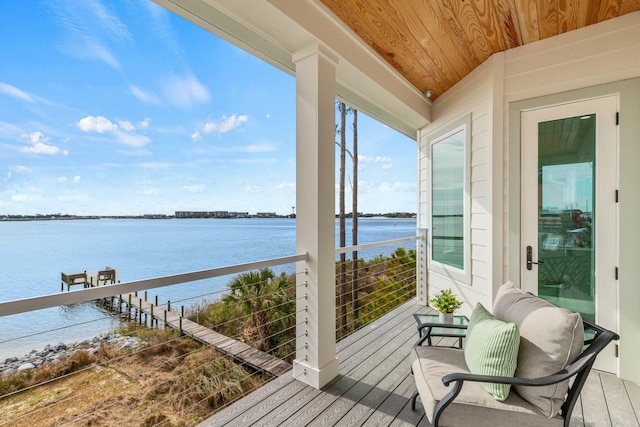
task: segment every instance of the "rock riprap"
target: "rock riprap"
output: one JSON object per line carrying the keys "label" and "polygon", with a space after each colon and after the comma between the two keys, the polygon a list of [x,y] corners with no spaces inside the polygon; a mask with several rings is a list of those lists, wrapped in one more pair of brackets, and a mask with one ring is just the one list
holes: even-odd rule
{"label": "rock riprap", "polygon": [[21,357],[10,357],[0,362],[0,371],[1,375],[6,376],[19,372],[35,368],[44,364],[58,361],[79,351],[84,350],[92,354],[98,353],[101,345],[104,344],[116,350],[133,349],[139,345],[139,338],[126,336],[118,334],[106,334],[92,339],[70,344],[60,342],[54,345],[47,344],[42,351],[32,350]]}

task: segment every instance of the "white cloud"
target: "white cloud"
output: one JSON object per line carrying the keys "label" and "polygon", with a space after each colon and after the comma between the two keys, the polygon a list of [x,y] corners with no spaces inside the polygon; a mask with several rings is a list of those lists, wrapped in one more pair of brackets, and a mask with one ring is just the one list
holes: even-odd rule
{"label": "white cloud", "polygon": [[[132,122],[127,120],[119,120],[117,124],[103,116],[87,116],[78,121],[76,126],[85,132],[109,133],[114,135],[118,142],[132,147],[139,148],[151,142],[150,138],[144,135],[133,133],[136,129]],[[142,123],[148,123],[147,119]]]}
{"label": "white cloud", "polygon": [[84,45],[76,52],[82,57],[93,59],[103,62],[115,70],[120,70],[121,66],[119,61],[111,51],[98,40],[83,37]]}
{"label": "white cloud", "polygon": [[194,193],[201,193],[205,191],[206,191],[207,187],[203,185],[193,185],[189,186],[184,186],[183,189],[189,192]]}
{"label": "white cloud", "polygon": [[12,168],[12,170],[13,172],[20,173],[24,174],[31,173],[32,170],[29,168],[25,166],[21,165],[18,165]]}
{"label": "white cloud", "polygon": [[63,183],[68,181],[68,179],[66,177],[62,176],[57,178],[57,181]]}
{"label": "white cloud", "polygon": [[191,134],[191,139],[194,141],[200,141],[202,138],[202,136],[199,131],[195,131],[195,132]]}
{"label": "white cloud", "polygon": [[171,76],[164,82],[163,87],[165,98],[176,106],[182,109],[188,109],[201,104],[207,103],[210,99],[210,94],[208,89],[193,76],[182,77]]}
{"label": "white cloud", "polygon": [[215,122],[209,122],[204,125],[202,131],[203,134],[210,134],[214,133],[219,135],[230,131],[239,127],[244,123],[248,121],[248,115],[239,115],[233,114],[232,116],[228,117],[225,115],[219,120]]}
{"label": "white cloud", "polygon": [[116,131],[115,134],[119,142],[129,146],[138,148],[143,146],[151,142],[150,138],[144,135],[137,134],[127,133],[120,131]]}
{"label": "white cloud", "polygon": [[0,137],[8,137],[12,138],[15,137],[23,132],[19,127],[13,124],[6,122],[0,121]]}
{"label": "white cloud", "polygon": [[18,202],[34,202],[41,201],[43,197],[39,194],[16,194],[11,197],[11,201]]}
{"label": "white cloud", "polygon": [[80,129],[85,132],[96,132],[101,133],[114,131],[118,129],[118,125],[114,124],[108,119],[102,116],[88,116],[81,119],[77,124]]}
{"label": "white cloud", "polygon": [[138,123],[139,128],[145,129],[148,128],[151,122],[151,118],[147,117],[146,118]]}
{"label": "white cloud", "polygon": [[269,143],[266,143],[262,144],[251,144],[245,147],[243,151],[250,153],[272,152],[277,150],[277,147],[273,144]]}
{"label": "white cloud", "polygon": [[415,183],[407,182],[401,182],[398,181],[394,182],[383,182],[378,185],[378,192],[389,192],[410,191],[415,191],[416,185]]}
{"label": "white cloud", "polygon": [[70,202],[78,202],[87,201],[88,199],[89,198],[85,195],[81,194],[74,194],[70,195],[62,195],[57,197],[56,200],[59,202],[67,203]]}
{"label": "white cloud", "polygon": [[138,99],[144,103],[148,104],[157,105],[161,104],[161,101],[159,97],[152,93],[145,91],[134,85],[131,85],[130,88],[131,93]]}
{"label": "white cloud", "polygon": [[68,155],[68,150],[62,150],[58,147],[53,145],[47,144],[49,138],[45,137],[43,133],[39,131],[35,131],[30,134],[23,134],[22,137],[28,140],[31,146],[24,147],[21,151],[25,153],[34,154],[38,154],[55,155],[61,153],[65,155]]}
{"label": "white cloud", "polygon": [[72,180],[75,184],[76,183],[80,182],[82,178],[79,176],[74,176]]}
{"label": "white cloud", "polygon": [[146,169],[167,169],[172,167],[176,165],[171,163],[161,162],[150,162],[148,163],[140,163],[135,166]]}
{"label": "white cloud", "polygon": [[88,0],[81,2],[51,2],[50,6],[57,16],[58,23],[63,31],[63,41],[60,45],[61,50],[70,56],[82,59],[98,60],[117,70],[121,68],[119,61],[109,48],[110,42],[118,42],[131,39],[126,25],[119,19],[117,14],[111,12],[99,0]]}
{"label": "white cloud", "polygon": [[157,187],[146,186],[145,187],[143,190],[143,194],[147,196],[152,196],[159,195],[160,193],[160,189],[156,188]]}
{"label": "white cloud", "polygon": [[280,190],[285,189],[295,190],[296,186],[296,184],[295,182],[291,183],[284,182],[276,185],[276,188]]}
{"label": "white cloud", "polygon": [[245,192],[253,193],[260,192],[261,192],[263,188],[261,186],[255,185],[247,185],[245,188]]}
{"label": "white cloud", "polygon": [[28,102],[34,102],[33,97],[25,92],[11,85],[4,83],[0,82],[0,93]]}
{"label": "white cloud", "polygon": [[358,155],[358,161],[362,163],[388,163],[392,161],[392,159],[388,157],[378,156],[374,157],[370,157],[363,155]]}
{"label": "white cloud", "polygon": [[[38,154],[55,155],[61,152],[59,148],[54,146],[41,143],[37,143],[32,146],[23,148],[22,152],[34,154]],[[68,154],[68,152],[64,150],[63,154]]]}
{"label": "white cloud", "polygon": [[393,167],[392,158],[384,156],[371,157],[363,155],[358,155],[359,169],[365,169],[367,165],[372,164],[382,164],[380,168],[384,170],[388,170]]}
{"label": "white cloud", "polygon": [[24,137],[28,137],[30,143],[35,144],[40,143],[44,143],[48,142],[49,138],[45,137],[40,131],[35,131],[37,132],[34,132],[29,135],[24,135]]}
{"label": "white cloud", "polygon": [[125,121],[122,120],[118,121],[118,126],[123,130],[129,132],[133,131],[136,129],[134,125],[129,121]]}

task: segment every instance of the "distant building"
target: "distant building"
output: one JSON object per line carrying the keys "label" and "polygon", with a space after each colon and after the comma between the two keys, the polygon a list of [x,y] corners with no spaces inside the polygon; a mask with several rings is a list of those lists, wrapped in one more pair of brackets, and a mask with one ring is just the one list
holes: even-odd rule
{"label": "distant building", "polygon": [[249,218],[249,213],[247,212],[230,212],[229,215],[233,218]]}
{"label": "distant building", "polygon": [[240,212],[218,211],[175,211],[175,217],[178,218],[248,218],[249,216],[248,212]]}
{"label": "distant building", "polygon": [[277,214],[274,212],[258,212],[256,215],[257,217],[262,218],[272,218],[277,217]]}

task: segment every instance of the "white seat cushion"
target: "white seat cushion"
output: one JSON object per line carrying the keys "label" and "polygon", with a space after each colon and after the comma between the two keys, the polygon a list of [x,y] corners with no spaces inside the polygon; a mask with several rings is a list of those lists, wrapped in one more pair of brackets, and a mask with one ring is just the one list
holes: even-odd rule
{"label": "white seat cushion", "polygon": [[[445,409],[439,421],[439,426],[472,426],[477,427],[488,426],[510,426],[527,427],[550,426],[563,426],[563,419],[559,416],[545,418],[537,408],[512,391],[504,401],[498,401],[478,383],[465,381],[461,392],[451,404]],[[442,384],[442,377],[447,374],[457,372],[469,372],[465,362],[463,350],[443,347],[415,346],[411,354],[412,369],[415,377],[416,385],[426,414],[431,423],[436,404],[452,389]]]}

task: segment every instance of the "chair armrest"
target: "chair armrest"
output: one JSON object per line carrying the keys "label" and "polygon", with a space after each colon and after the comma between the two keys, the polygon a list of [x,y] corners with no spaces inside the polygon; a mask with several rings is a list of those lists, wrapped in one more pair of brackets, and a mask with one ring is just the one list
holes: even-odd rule
{"label": "chair armrest", "polygon": [[543,386],[555,384],[571,378],[583,369],[591,364],[596,355],[592,353],[578,359],[566,368],[553,374],[544,377],[534,378],[505,377],[497,376],[480,375],[468,373],[453,373],[445,375],[442,379],[443,384],[448,387],[451,382],[465,381],[482,382],[488,383],[507,384],[522,386]]}
{"label": "chair armrest", "polygon": [[583,353],[577,360],[566,368],[549,376],[531,379],[515,377],[508,377],[481,375],[460,372],[445,375],[442,379],[443,384],[448,387],[453,382],[451,390],[438,403],[434,411],[434,418],[433,425],[437,425],[440,417],[442,413],[446,408],[459,394],[465,381],[505,384],[534,387],[555,384],[568,379],[576,375],[585,369],[589,370],[593,363],[597,353]]}

